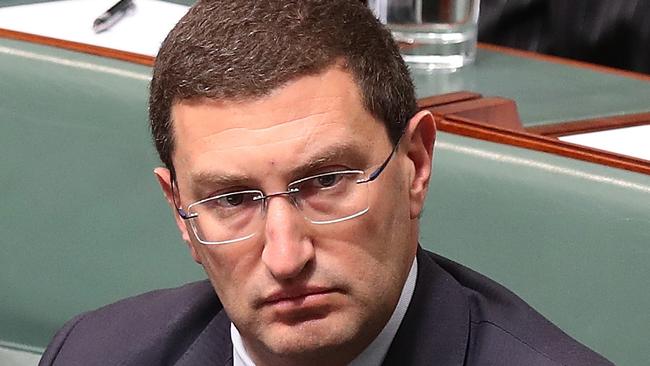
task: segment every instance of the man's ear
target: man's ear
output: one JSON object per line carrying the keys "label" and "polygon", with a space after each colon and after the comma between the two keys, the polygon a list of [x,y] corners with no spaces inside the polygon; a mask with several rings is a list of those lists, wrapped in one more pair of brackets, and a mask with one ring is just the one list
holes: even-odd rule
{"label": "man's ear", "polygon": [[430,111],[424,110],[414,115],[410,120],[404,135],[406,152],[411,164],[409,187],[410,204],[410,215],[411,219],[418,218],[422,212],[429,185],[432,165],[433,153],[433,147],[436,136],[436,130],[434,118]]}
{"label": "man's ear", "polygon": [[200,258],[193,244],[190,239],[190,234],[188,230],[188,226],[185,221],[179,215],[175,202],[181,202],[178,198],[175,200],[173,196],[174,194],[172,187],[171,172],[166,168],[159,167],[154,169],[154,173],[161,188],[167,202],[172,209],[172,213],[183,240],[187,245],[195,262],[201,264]]}

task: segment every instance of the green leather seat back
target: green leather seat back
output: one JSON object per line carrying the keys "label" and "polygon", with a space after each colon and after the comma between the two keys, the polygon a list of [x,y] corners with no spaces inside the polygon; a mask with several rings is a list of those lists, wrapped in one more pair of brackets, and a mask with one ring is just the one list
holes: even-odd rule
{"label": "green leather seat back", "polygon": [[74,314],[97,307],[124,297],[159,287],[167,287],[204,277],[200,269],[191,259],[174,226],[170,210],[164,201],[151,169],[158,165],[150,140],[147,123],[147,89],[151,68],[52,48],[0,39],[0,119],[0,199],[3,212],[0,228],[2,240],[0,262],[0,341],[45,347],[55,330]]}
{"label": "green leather seat back", "polygon": [[647,365],[650,345],[650,285],[650,176],[625,171],[543,153],[448,134],[440,133],[436,148],[432,179],[425,213],[422,218],[421,241],[423,246],[456,260],[498,281],[515,292],[568,333],[606,356],[618,365]]}

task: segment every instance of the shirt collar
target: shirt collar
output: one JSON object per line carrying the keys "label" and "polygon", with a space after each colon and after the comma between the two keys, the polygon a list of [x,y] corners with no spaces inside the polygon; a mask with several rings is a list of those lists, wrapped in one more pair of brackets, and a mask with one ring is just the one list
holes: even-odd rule
{"label": "shirt collar", "polygon": [[[411,301],[415,287],[418,269],[417,256],[413,260],[409,273],[402,289],[400,297],[392,315],[382,330],[378,335],[368,346],[368,347],[351,362],[348,366],[376,366],[380,365],[386,355],[403,319]],[[240,334],[232,322],[230,326],[230,331],[233,348],[233,366],[255,366],[245,348]]]}
{"label": "shirt collar", "polygon": [[231,338],[233,346],[233,366],[255,366],[255,363],[251,359],[245,348],[240,334],[232,322],[230,325],[230,330]]}

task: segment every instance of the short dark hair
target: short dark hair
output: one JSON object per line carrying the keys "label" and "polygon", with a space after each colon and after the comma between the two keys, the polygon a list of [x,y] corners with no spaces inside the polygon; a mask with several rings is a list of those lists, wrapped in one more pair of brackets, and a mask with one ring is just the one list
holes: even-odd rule
{"label": "short dark hair", "polygon": [[353,76],[361,92],[365,107],[374,117],[384,122],[393,144],[397,142],[407,122],[417,111],[414,88],[407,69],[388,30],[378,22],[369,9],[358,0],[206,0],[197,2],[166,37],[156,58],[150,87],[149,114],[153,139],[161,161],[172,170],[173,136],[172,105],[180,101],[204,98],[230,100],[240,100],[268,95],[271,91],[299,77],[316,74],[338,63]]}

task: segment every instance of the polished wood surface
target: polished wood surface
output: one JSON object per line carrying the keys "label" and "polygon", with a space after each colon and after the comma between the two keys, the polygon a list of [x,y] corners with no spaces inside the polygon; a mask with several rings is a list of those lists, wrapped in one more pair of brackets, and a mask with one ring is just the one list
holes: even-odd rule
{"label": "polished wood surface", "polygon": [[[515,102],[506,98],[494,97],[483,97],[475,93],[467,92],[458,92],[421,99],[418,105],[431,111],[436,117],[436,126],[441,131],[504,144],[550,153],[645,174],[650,174],[650,161],[561,141],[556,136],[600,130],[646,124],[650,123],[650,113],[628,116],[605,118],[600,120],[580,121],[564,124],[546,125],[547,131],[540,128],[536,131],[531,131],[531,127],[524,129],[519,119]],[[544,134],[539,132],[552,132]],[[553,130],[554,125],[558,128]]]}
{"label": "polished wood surface", "polygon": [[462,118],[466,120],[479,122],[482,124],[487,124],[510,130],[524,131],[517,109],[516,103],[512,100],[500,97],[485,97],[472,100],[460,101],[456,103],[437,106],[428,108],[435,114],[447,118]]}
{"label": "polished wood surface", "polygon": [[631,127],[650,124],[650,112],[646,113],[641,113],[606,117],[566,122],[554,124],[535,126],[525,128],[528,132],[545,136],[557,137],[562,136],[601,131],[627,127]]}
{"label": "polished wood surface", "polygon": [[16,31],[0,28],[0,37],[10,39],[28,42],[60,48],[100,56],[134,63],[153,67],[154,57],[108,48],[70,41]]}
{"label": "polished wood surface", "polygon": [[587,147],[562,141],[552,137],[543,136],[522,131],[508,129],[459,116],[446,115],[436,117],[436,126],[441,131],[488,141],[549,153],[626,170],[650,175],[650,161],[635,158],[602,150]]}
{"label": "polished wood surface", "polygon": [[423,98],[418,100],[418,108],[427,108],[465,101],[478,99],[482,97],[482,95],[478,93],[466,91],[458,91],[460,92],[449,93],[436,95]]}

